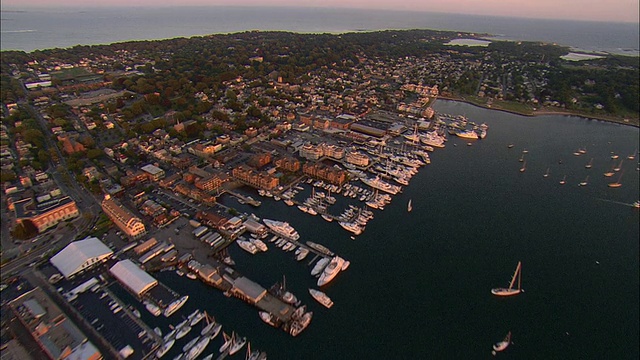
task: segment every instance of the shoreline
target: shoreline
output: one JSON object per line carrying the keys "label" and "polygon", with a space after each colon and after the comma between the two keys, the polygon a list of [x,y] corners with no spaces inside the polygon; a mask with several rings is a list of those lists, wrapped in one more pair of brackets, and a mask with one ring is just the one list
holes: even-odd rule
{"label": "shoreline", "polygon": [[557,110],[545,108],[540,110],[535,110],[530,113],[509,109],[479,104],[473,101],[460,97],[438,95],[436,99],[461,102],[481,108],[491,110],[500,111],[523,116],[532,117],[551,115],[572,116],[580,117],[589,120],[595,120],[613,123],[640,128],[640,118],[630,119],[613,117],[604,115],[600,116],[586,114],[565,110]]}

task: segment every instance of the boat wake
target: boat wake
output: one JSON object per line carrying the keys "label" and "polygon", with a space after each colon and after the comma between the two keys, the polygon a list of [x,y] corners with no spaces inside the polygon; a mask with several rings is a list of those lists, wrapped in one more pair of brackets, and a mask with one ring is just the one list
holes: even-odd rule
{"label": "boat wake", "polygon": [[628,203],[611,200],[607,199],[597,198],[597,200],[598,200],[611,203],[627,206],[632,207],[636,206],[632,203]]}

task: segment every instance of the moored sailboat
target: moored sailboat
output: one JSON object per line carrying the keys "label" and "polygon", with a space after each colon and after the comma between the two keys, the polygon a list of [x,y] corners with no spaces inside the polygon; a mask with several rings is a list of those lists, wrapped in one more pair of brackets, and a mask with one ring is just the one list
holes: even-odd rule
{"label": "moored sailboat", "polygon": [[580,182],[579,185],[580,186],[586,186],[588,183],[589,176],[587,176],[584,181]]}
{"label": "moored sailboat", "polygon": [[[491,293],[497,296],[511,296],[516,295],[522,292],[521,285],[521,263],[519,261],[515,271],[509,286],[508,288],[495,288],[491,290]],[[514,288],[515,283],[517,278],[517,288]]]}
{"label": "moored sailboat", "polygon": [[410,199],[407,206],[407,211],[410,212],[412,211],[412,200]]}
{"label": "moored sailboat", "polygon": [[566,184],[566,174],[560,182],[558,183],[562,185]]}
{"label": "moored sailboat", "polygon": [[523,162],[523,166],[521,167],[519,171],[521,172],[525,172],[526,170],[526,162],[527,161]]}
{"label": "moored sailboat", "polygon": [[585,168],[590,169],[592,168],[593,162],[593,158],[591,158],[591,159],[585,166]]}
{"label": "moored sailboat", "polygon": [[609,182],[608,187],[613,188],[618,188],[622,186],[621,182],[620,182],[623,173],[621,171],[620,176],[616,182],[610,183]]}
{"label": "moored sailboat", "polygon": [[546,178],[550,175],[550,170],[548,167],[546,171],[544,175],[543,173],[543,177]]}
{"label": "moored sailboat", "polygon": [[511,332],[509,331],[503,340],[493,345],[493,353],[499,352],[505,350],[509,345],[511,341]]}

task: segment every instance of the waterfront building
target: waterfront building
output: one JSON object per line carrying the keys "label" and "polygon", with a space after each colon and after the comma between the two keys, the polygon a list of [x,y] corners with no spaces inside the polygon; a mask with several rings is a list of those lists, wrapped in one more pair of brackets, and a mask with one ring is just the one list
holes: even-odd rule
{"label": "waterfront building", "polygon": [[39,233],[41,233],[63,221],[79,216],[80,213],[75,202],[68,195],[57,199],[52,199],[49,195],[48,198],[38,198],[43,201],[36,201],[32,198],[27,198],[13,202],[11,206],[14,210],[17,223],[30,222],[37,228]]}
{"label": "waterfront building", "polygon": [[318,146],[308,143],[304,145],[299,149],[299,155],[304,158],[311,160],[317,160],[321,158],[324,154],[323,151],[322,146]]}
{"label": "waterfront building", "polygon": [[296,172],[300,170],[300,162],[298,159],[291,157],[284,157],[278,159],[274,162],[277,168],[292,172]]}
{"label": "waterfront building", "polygon": [[326,165],[321,163],[305,163],[303,166],[303,173],[309,176],[326,181],[332,184],[340,186],[344,184],[347,180],[348,176],[346,171],[337,169]]}
{"label": "waterfront building", "polygon": [[276,177],[269,174],[265,172],[259,172],[245,165],[240,165],[232,170],[232,176],[241,181],[253,187],[267,190],[271,190],[275,188],[279,185],[279,181]]}
{"label": "waterfront building", "polygon": [[110,274],[114,276],[118,281],[126,287],[134,294],[140,297],[158,284],[158,281],[127,258],[118,262],[109,269]]}
{"label": "waterfront building", "polygon": [[140,218],[136,217],[128,210],[121,205],[120,202],[113,198],[109,195],[105,195],[105,197],[101,204],[102,208],[105,213],[124,234],[131,238],[136,239],[146,234],[146,229],[144,224]]}
{"label": "waterfront building", "polygon": [[105,262],[113,255],[113,251],[97,238],[93,237],[87,237],[85,239],[73,242],[68,245],[50,259],[50,263],[56,267],[65,278],[69,278],[85,270]]}
{"label": "waterfront building", "polygon": [[272,157],[270,153],[266,153],[256,154],[251,157],[248,162],[249,165],[254,167],[256,168],[260,168],[268,164],[272,161]]}
{"label": "waterfront building", "polygon": [[225,180],[218,174],[210,174],[205,177],[200,178],[196,178],[194,182],[195,187],[201,190],[206,192],[213,191],[217,189],[222,185]]}
{"label": "waterfront building", "polygon": [[41,288],[35,288],[10,302],[9,306],[21,324],[25,327],[41,349],[45,352],[50,359],[71,359],[98,360],[103,358],[97,348],[89,341],[84,333],[70,320],[66,316],[50,297],[45,294]]}
{"label": "waterfront building", "polygon": [[341,159],[345,156],[345,153],[344,148],[333,145],[323,144],[323,151],[324,155],[332,158],[340,160]]}
{"label": "waterfront building", "polygon": [[350,149],[352,150],[347,151],[345,155],[345,161],[348,163],[353,164],[357,166],[365,167],[369,165],[370,160],[368,156],[354,149]]}

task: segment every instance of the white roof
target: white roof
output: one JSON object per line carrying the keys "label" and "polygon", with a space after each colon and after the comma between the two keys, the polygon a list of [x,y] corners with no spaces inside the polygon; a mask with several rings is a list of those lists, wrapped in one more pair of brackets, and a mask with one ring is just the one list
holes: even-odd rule
{"label": "white roof", "polygon": [[143,166],[141,169],[144,171],[153,175],[157,174],[163,171],[162,169],[152,164],[150,164]]}
{"label": "white roof", "polygon": [[113,254],[113,251],[98,239],[94,237],[88,237],[88,238],[71,243],[50,259],[50,262],[67,278],[86,267],[92,260],[99,261],[109,257]]}
{"label": "white roof", "polygon": [[143,270],[130,260],[128,259],[120,261],[110,268],[110,273],[118,279],[122,283],[138,295],[140,295],[157,284],[157,280]]}

